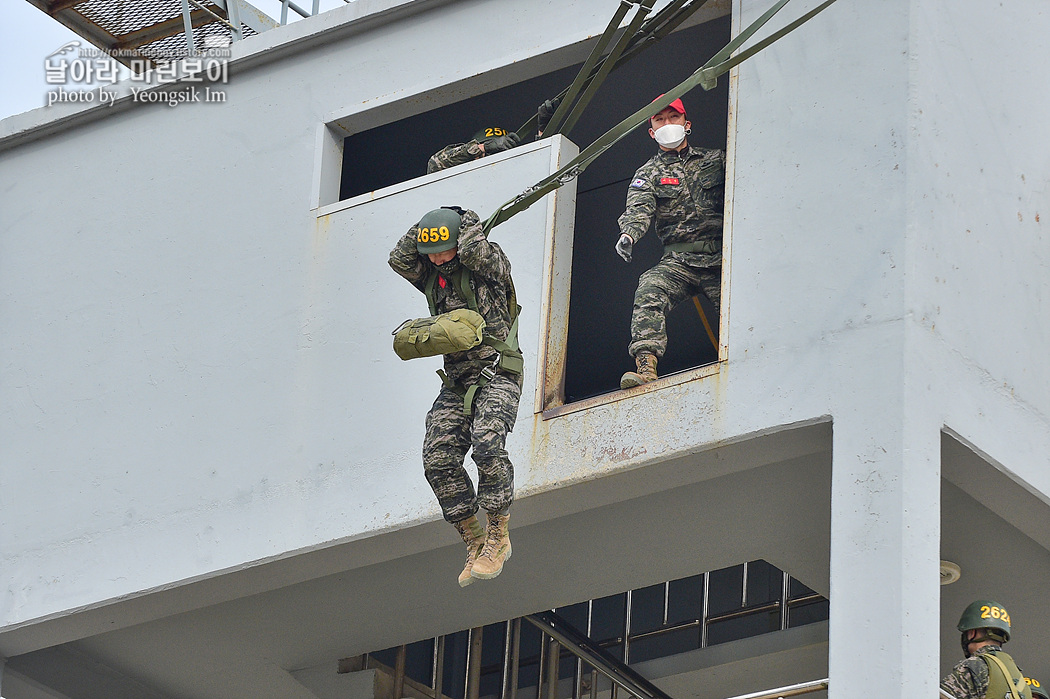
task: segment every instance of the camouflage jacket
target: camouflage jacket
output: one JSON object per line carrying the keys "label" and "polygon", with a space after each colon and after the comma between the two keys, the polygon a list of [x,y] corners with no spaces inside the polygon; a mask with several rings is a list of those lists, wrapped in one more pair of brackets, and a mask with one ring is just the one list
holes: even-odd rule
{"label": "camouflage jacket", "polygon": [[[501,340],[507,340],[511,323],[509,296],[511,285],[511,264],[498,244],[488,241],[478,216],[475,212],[468,210],[463,214],[457,254],[461,264],[472,272],[471,283],[474,290],[479,312],[486,320],[485,333]],[[416,248],[417,226],[414,225],[398,242],[390,254],[389,263],[393,270],[423,292],[427,279],[434,267],[427,257],[418,253]],[[444,370],[451,379],[472,383],[485,366],[491,366],[497,355],[496,350],[486,345],[479,345],[469,350],[444,355]],[[460,296],[451,283],[442,284],[440,276],[434,290],[438,314],[469,306]]]}
{"label": "camouflage jacket", "polygon": [[997,651],[1004,654],[1001,647],[997,645],[991,645],[980,649],[972,656],[957,663],[950,674],[941,681],[939,687],[956,699],[985,699],[989,684],[989,668],[988,661],[983,660],[980,656],[990,651]]}
{"label": "camouflage jacket", "polygon": [[429,159],[427,167],[427,174],[472,161],[482,157],[485,155],[479,142],[474,139],[466,143],[449,145],[435,154]]}
{"label": "camouflage jacket", "polygon": [[679,152],[661,150],[637,170],[628,188],[625,211],[618,219],[620,232],[630,235],[636,242],[644,236],[655,218],[655,231],[663,244],[695,242],[702,240],[721,241],[724,205],[725,151],[690,146]]}

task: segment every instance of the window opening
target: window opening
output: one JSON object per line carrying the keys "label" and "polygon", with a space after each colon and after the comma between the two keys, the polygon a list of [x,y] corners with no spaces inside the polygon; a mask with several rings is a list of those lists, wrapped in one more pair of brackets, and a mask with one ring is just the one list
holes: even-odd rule
{"label": "window opening", "polygon": [[[427,174],[428,159],[447,145],[469,141],[479,129],[495,126],[507,129],[514,129],[536,112],[538,105],[559,92],[572,80],[579,66],[570,66],[442,107],[348,136],[343,140],[343,159],[339,199],[346,199]],[[484,217],[492,212],[477,212]]]}
{"label": "window opening", "polygon": [[[635,171],[656,152],[656,144],[641,128],[601,156],[578,180],[567,337],[565,344],[565,404],[618,390],[622,372],[635,369],[628,350],[634,293],[639,275],[658,261],[663,252],[659,239],[651,231],[635,245],[633,263],[624,263],[613,250],[618,236],[617,219],[624,210],[627,188]],[[559,93],[573,80],[580,68],[580,63],[344,138],[340,200],[425,175],[428,158],[446,145],[467,141],[480,126],[489,125],[514,128],[535,112],[540,102]],[[726,15],[671,34],[610,74],[568,136],[577,144],[586,145],[665,90],[682,81],[726,44],[730,35],[730,17]],[[720,310],[701,297],[681,303],[667,315],[668,348],[657,369],[662,376],[718,361],[717,339]],[[692,127],[689,144],[725,150],[728,124],[728,79],[722,79],[713,91],[692,90],[684,99]],[[700,313],[709,321],[706,329]]]}
{"label": "window opening", "polygon": [[[658,262],[663,249],[652,230],[635,245],[631,264],[618,258],[613,248],[619,233],[617,219],[624,210],[627,189],[635,171],[656,152],[656,144],[642,128],[624,139],[581,175],[578,183],[565,372],[565,403],[618,390],[620,376],[635,365],[627,350],[630,340],[630,318],[638,275]],[[673,33],[609,76],[570,135],[574,141],[585,144],[668,88],[683,80],[727,43],[731,32],[729,15]],[[693,301],[680,303],[667,317],[669,344],[658,368],[661,376],[717,361],[719,353],[708,336]],[[689,144],[710,148],[726,149],[728,122],[728,80],[722,79],[713,91],[693,90],[683,98],[692,126]],[[701,305],[717,339],[719,311],[704,300]]]}

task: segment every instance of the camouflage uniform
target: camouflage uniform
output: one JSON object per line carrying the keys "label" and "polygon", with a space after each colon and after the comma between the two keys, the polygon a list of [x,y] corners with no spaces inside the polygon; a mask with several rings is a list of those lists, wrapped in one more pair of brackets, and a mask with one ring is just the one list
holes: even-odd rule
{"label": "camouflage uniform", "polygon": [[[514,426],[521,390],[521,377],[499,373],[477,392],[472,416],[463,416],[463,398],[457,393],[443,385],[427,417],[423,453],[424,472],[441,506],[445,520],[455,523],[470,517],[481,507],[490,512],[505,511],[513,500],[513,468],[505,448],[506,436]],[[498,245],[487,240],[477,214],[468,210],[462,217],[457,256],[461,264],[469,269],[479,311],[486,321],[486,333],[500,340],[506,340],[512,322],[508,299],[511,281],[509,260]],[[418,253],[416,248],[417,228],[413,226],[390,253],[389,264],[394,270],[422,291],[433,266],[427,257]],[[470,385],[476,382],[482,369],[493,364],[497,356],[496,350],[486,345],[479,345],[469,350],[444,355],[444,371],[451,380]],[[451,284],[440,278],[434,289],[438,314],[469,306]],[[478,468],[479,480],[476,493],[463,464],[468,448]]]}
{"label": "camouflage uniform", "polygon": [[427,174],[465,163],[471,162],[485,155],[480,143],[476,140],[472,140],[466,143],[450,145],[444,148],[429,159],[427,167]]}
{"label": "camouflage uniform", "polygon": [[941,681],[940,687],[949,694],[956,699],[985,699],[989,684],[989,661],[984,660],[980,656],[991,651],[996,651],[1001,654],[1005,654],[999,645],[990,645],[980,649],[972,656],[957,663],[950,674]]}
{"label": "camouflage uniform", "polygon": [[656,233],[664,245],[706,242],[707,251],[676,252],[666,250],[658,263],[640,276],[635,298],[631,324],[632,341],[628,352],[633,356],[644,350],[662,358],[667,346],[666,313],[680,302],[698,293],[704,293],[717,309],[720,302],[721,267],[721,246],[724,204],[725,151],[686,146],[681,152],[662,150],[637,170],[628,189],[626,211],[618,218],[621,234],[627,233],[636,242],[644,236],[654,218]]}

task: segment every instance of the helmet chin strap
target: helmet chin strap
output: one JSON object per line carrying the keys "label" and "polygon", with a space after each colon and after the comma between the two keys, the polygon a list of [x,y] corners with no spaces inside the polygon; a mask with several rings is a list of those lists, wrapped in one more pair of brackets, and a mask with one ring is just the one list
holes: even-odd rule
{"label": "helmet chin strap", "polygon": [[962,648],[966,657],[970,657],[974,654],[969,651],[969,645],[990,640],[998,644],[1005,643],[1006,639],[1001,635],[990,629],[971,629],[962,633],[961,640]]}

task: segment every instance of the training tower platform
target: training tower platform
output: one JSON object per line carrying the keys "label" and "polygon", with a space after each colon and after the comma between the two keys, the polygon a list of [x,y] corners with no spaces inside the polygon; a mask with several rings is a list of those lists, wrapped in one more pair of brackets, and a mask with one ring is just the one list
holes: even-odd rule
{"label": "training tower platform", "polygon": [[[526,366],[524,392],[508,448],[515,466],[514,556],[499,579],[457,587],[462,545],[442,518],[419,465],[424,416],[438,390],[437,360],[400,361],[390,349],[392,328],[426,312],[425,299],[386,266],[392,245],[426,210],[453,203],[485,215],[572,159],[600,133],[680,81],[771,5],[763,0],[711,0],[669,36],[612,74],[573,130],[437,173],[425,174],[429,155],[489,124],[513,128],[571,80],[616,8],[615,0],[355,0],[289,24],[265,21],[233,40],[221,79],[180,72],[175,83],[118,83],[112,103],[62,103],[0,120],[0,693],[7,699],[69,698],[440,699],[611,696],[612,676],[643,698],[720,699],[814,681],[812,697],[935,697],[937,680],[960,656],[954,624],[967,602],[991,596],[1009,609],[1016,630],[1009,648],[1029,675],[1050,681],[1050,612],[1039,582],[1050,576],[1050,183],[1047,13],[1040,4],[933,0],[842,1],[719,80],[717,88],[685,95],[696,143],[728,150],[722,306],[684,303],[671,318],[671,346],[659,382],[620,392],[631,298],[638,274],[661,253],[650,234],[627,266],[612,252],[627,184],[655,146],[639,129],[574,180],[492,231],[514,265]],[[543,616],[551,609],[625,664],[575,663],[586,643]],[[203,22],[253,27],[240,0],[188,11]],[[70,23],[102,2],[32,2]],[[646,654],[646,642],[681,628],[686,650]],[[169,2],[169,40],[186,42],[182,3]],[[222,100],[148,100],[141,93],[206,91]],[[818,4],[792,0],[765,34]],[[959,581],[941,586],[942,560],[959,567]]]}

